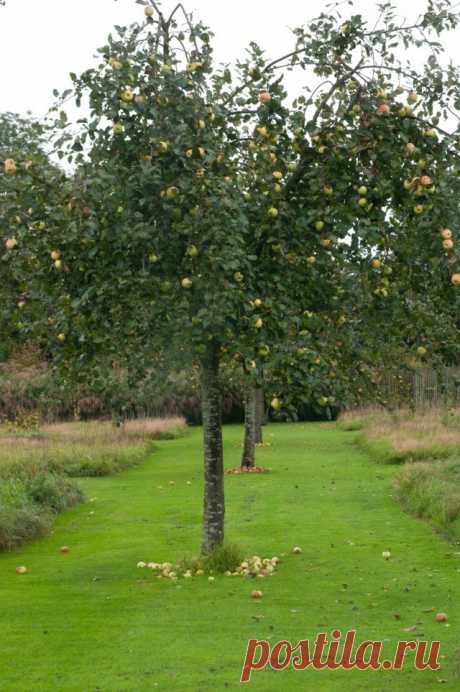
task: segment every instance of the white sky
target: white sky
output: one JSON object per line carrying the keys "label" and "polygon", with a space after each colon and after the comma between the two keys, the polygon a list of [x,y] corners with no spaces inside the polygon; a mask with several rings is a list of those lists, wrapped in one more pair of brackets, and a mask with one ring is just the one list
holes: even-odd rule
{"label": "white sky", "polygon": [[[0,59],[1,71],[0,110],[24,113],[29,110],[39,117],[44,115],[53,101],[52,91],[55,87],[61,91],[69,86],[68,72],[73,71],[78,73],[91,66],[95,49],[103,45],[107,35],[114,24],[128,24],[143,16],[143,8],[132,0],[20,0],[7,0],[7,7],[0,7]],[[254,40],[267,49],[268,54],[275,57],[290,49],[294,44],[288,28],[298,26],[327,8],[327,3],[314,0],[307,2],[299,0],[234,0],[225,3],[221,0],[183,0],[187,10],[193,10],[216,34],[214,45],[218,61],[232,62],[242,55],[250,40]],[[353,10],[343,7],[344,16],[358,12],[375,19],[377,3],[373,0],[357,0]],[[405,0],[394,0],[402,16],[413,20],[425,5],[421,0],[410,3]],[[449,53],[455,63],[460,63],[460,29],[456,33],[443,40]],[[163,0],[163,9],[172,8],[175,3],[171,0]]]}

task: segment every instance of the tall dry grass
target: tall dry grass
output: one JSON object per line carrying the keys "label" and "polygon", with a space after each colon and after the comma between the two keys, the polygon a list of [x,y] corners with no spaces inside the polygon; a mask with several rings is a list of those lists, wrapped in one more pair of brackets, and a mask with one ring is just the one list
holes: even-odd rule
{"label": "tall dry grass", "polygon": [[460,409],[433,408],[414,412],[407,409],[401,409],[394,412],[390,412],[383,409],[373,408],[344,413],[340,424],[346,429],[359,429],[369,441],[383,441],[398,453],[403,454],[408,453],[419,454],[424,458],[432,452],[437,456],[441,450],[441,456],[460,450]]}
{"label": "tall dry grass", "polygon": [[181,418],[157,418],[131,421],[120,427],[116,427],[109,422],[71,422],[46,425],[36,432],[12,432],[7,428],[0,428],[0,474],[6,466],[36,465],[46,464],[52,468],[74,476],[89,475],[106,475],[138,462],[151,448],[152,440],[173,438],[183,434],[186,428],[185,420]]}

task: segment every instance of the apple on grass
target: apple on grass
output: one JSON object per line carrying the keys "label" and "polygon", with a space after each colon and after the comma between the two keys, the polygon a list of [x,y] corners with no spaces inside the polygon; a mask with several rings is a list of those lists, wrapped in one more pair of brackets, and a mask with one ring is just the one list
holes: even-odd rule
{"label": "apple on grass", "polygon": [[258,599],[259,599],[263,596],[263,592],[259,590],[253,590],[251,593],[251,598]]}

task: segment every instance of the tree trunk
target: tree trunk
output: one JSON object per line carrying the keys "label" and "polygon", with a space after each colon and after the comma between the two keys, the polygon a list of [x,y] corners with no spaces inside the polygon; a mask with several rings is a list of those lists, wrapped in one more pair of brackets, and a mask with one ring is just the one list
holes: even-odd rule
{"label": "tree trunk", "polygon": [[245,401],[245,422],[244,445],[241,466],[247,468],[252,468],[255,464],[255,449],[256,439],[257,417],[257,388],[253,386],[248,386],[246,390]]}
{"label": "tree trunk", "polygon": [[216,547],[222,544],[224,539],[224,516],[225,512],[223,458],[221,407],[221,395],[219,383],[219,366],[218,347],[213,343],[208,346],[207,351],[202,360],[201,378],[204,451],[204,505],[202,554],[208,554]]}
{"label": "tree trunk", "polygon": [[262,427],[265,423],[265,402],[264,391],[262,387],[256,387],[256,427],[255,440],[256,444],[263,443],[263,431]]}

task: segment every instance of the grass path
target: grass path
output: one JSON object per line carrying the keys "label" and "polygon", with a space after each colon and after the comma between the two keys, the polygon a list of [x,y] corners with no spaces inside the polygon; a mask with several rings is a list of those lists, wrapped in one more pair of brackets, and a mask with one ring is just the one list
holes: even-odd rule
{"label": "grass path", "polygon": [[[137,561],[173,561],[195,553],[200,543],[201,499],[201,432],[195,429],[184,439],[159,443],[157,453],[144,465],[116,476],[82,482],[90,501],[58,518],[53,535],[0,558],[0,691],[5,692],[111,692],[157,690],[185,692],[218,692],[237,689],[247,639],[313,639],[318,631],[358,629],[358,639],[384,639],[384,652],[392,654],[397,640],[415,637],[402,630],[415,625],[424,640],[441,639],[442,672],[415,672],[409,664],[403,672],[286,671],[275,673],[268,670],[254,673],[249,688],[262,692],[304,690],[331,692],[433,690],[438,688],[459,690],[460,679],[455,677],[455,667],[460,664],[459,620],[460,555],[425,525],[402,513],[391,497],[392,467],[377,467],[352,445],[353,435],[322,424],[272,425],[264,433],[273,446],[258,451],[258,462],[273,469],[271,474],[249,477],[227,476],[227,540],[241,544],[247,555],[285,556],[276,576],[256,581],[265,594],[259,602],[248,598],[253,585],[240,578],[217,577],[213,585],[204,578],[168,583],[136,568]],[[229,427],[225,430],[227,466],[239,463],[241,428]],[[436,623],[428,608],[449,613],[449,626]],[[28,575],[16,576],[15,565],[26,564]],[[388,548],[394,557],[387,563],[380,554]],[[303,546],[302,555],[291,555],[293,545]],[[60,555],[59,546],[70,545],[69,555]]]}

